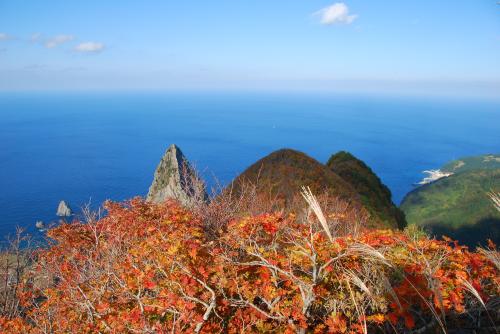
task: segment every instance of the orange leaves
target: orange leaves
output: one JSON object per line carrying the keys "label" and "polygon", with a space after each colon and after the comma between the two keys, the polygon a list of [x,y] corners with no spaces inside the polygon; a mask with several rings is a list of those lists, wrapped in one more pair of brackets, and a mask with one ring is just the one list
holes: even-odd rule
{"label": "orange leaves", "polygon": [[188,252],[189,256],[190,256],[194,259],[196,259],[198,252],[198,247],[197,247],[194,245],[190,245],[188,249]]}
{"label": "orange leaves", "polygon": [[133,324],[140,324],[141,322],[142,317],[142,313],[140,309],[136,308],[133,309],[128,311],[125,315],[125,319],[123,319]]}
{"label": "orange leaves", "polygon": [[98,313],[104,313],[110,309],[110,305],[106,302],[102,302],[104,303],[99,303],[95,308]]}
{"label": "orange leaves", "polygon": [[[337,237],[332,244],[317,227],[292,216],[286,218],[279,214],[269,214],[233,220],[221,230],[216,238],[209,238],[202,223],[172,201],[157,205],[134,199],[125,203],[107,203],[108,215],[96,223],[62,225],[49,233],[53,241],[51,247],[40,251],[34,271],[50,277],[50,283],[38,293],[29,285],[23,286],[20,294],[26,316],[40,322],[34,325],[21,319],[0,319],[0,331],[8,333],[42,333],[42,326],[58,328],[55,332],[73,332],[83,328],[88,332],[193,332],[199,327],[200,333],[223,332],[295,332],[301,330],[318,333],[363,333],[365,322],[369,329],[387,326],[401,332],[420,327],[434,316],[432,310],[449,316],[467,311],[472,297],[463,282],[468,281],[484,301],[498,295],[498,270],[485,254],[472,252],[449,240],[409,239],[404,233],[390,230],[366,231],[359,236]],[[366,251],[360,253],[360,244]],[[34,281],[27,276],[26,282]]]}
{"label": "orange leaves", "polygon": [[344,317],[338,314],[332,314],[331,316],[326,319],[325,324],[327,328],[328,333],[346,333],[348,328],[347,327],[347,323]]}
{"label": "orange leaves", "polygon": [[373,322],[380,325],[386,321],[386,317],[384,314],[376,313],[378,314],[371,315],[365,318],[369,322]]}
{"label": "orange leaves", "polygon": [[0,329],[3,333],[8,334],[29,333],[30,333],[31,326],[20,318],[13,319],[9,319],[5,317],[0,317]]}

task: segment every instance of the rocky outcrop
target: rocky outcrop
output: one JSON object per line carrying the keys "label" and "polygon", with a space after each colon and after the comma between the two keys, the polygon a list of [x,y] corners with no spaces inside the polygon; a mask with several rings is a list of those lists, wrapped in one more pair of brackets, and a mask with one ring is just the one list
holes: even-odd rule
{"label": "rocky outcrop", "polygon": [[162,202],[168,199],[173,199],[177,200],[184,205],[188,205],[197,199],[206,199],[207,197],[202,183],[197,177],[195,172],[182,152],[176,145],[172,144],[166,151],[157,168],[154,175],[154,179],[149,189],[147,196],[147,201],[158,203]]}
{"label": "rocky outcrop", "polygon": [[62,217],[72,216],[72,211],[68,204],[63,200],[59,203],[59,204],[56,215]]}

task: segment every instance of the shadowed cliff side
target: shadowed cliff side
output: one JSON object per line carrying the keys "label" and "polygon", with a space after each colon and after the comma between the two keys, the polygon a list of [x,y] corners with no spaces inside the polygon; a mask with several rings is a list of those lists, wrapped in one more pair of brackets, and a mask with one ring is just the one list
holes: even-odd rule
{"label": "shadowed cliff side", "polygon": [[373,218],[392,227],[404,228],[407,225],[404,213],[392,202],[392,195],[387,186],[383,184],[378,176],[373,172],[371,168],[348,152],[342,151],[331,156],[326,165],[335,173],[348,183],[358,192],[365,207],[370,213]]}

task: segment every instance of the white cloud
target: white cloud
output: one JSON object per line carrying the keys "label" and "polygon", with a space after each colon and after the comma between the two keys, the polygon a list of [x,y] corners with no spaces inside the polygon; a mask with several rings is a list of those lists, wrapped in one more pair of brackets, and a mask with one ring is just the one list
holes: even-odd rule
{"label": "white cloud", "polygon": [[32,42],[36,42],[40,41],[40,40],[42,36],[42,34],[40,33],[35,33],[30,37],[30,41]]}
{"label": "white cloud", "polygon": [[320,10],[313,14],[320,17],[320,23],[325,25],[340,24],[350,24],[359,16],[352,14],[350,14],[348,6],[344,3],[335,3],[331,5]]}
{"label": "white cloud", "polygon": [[10,37],[8,34],[4,33],[0,33],[0,41],[6,40],[11,38]]}
{"label": "white cloud", "polygon": [[99,52],[103,50],[104,50],[105,46],[103,43],[93,42],[85,42],[77,45],[74,49],[75,51],[85,53],[92,53]]}
{"label": "white cloud", "polygon": [[[70,35],[59,35],[52,38],[46,40],[44,44],[45,44],[45,47],[49,48],[53,48],[59,45],[73,40],[74,38],[74,36]],[[36,37],[39,38],[39,36]]]}

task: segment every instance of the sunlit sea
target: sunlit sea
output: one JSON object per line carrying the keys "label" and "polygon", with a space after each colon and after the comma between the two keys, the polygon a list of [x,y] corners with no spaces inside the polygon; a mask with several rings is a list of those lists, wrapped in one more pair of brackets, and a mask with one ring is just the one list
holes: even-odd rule
{"label": "sunlit sea", "polygon": [[60,200],[65,199],[75,212],[88,201],[96,208],[106,199],[119,201],[146,194],[156,167],[166,148],[173,143],[177,144],[211,185],[228,182],[256,160],[279,148],[295,148],[325,163],[330,155],[340,150],[347,150],[366,162],[391,189],[397,204],[422,176],[422,170],[441,167],[447,161],[465,156],[500,152],[500,101],[491,100],[313,94],[241,93],[129,93],[0,93],[0,237],[14,233],[16,226],[26,227],[29,232],[36,234],[35,221],[41,220],[47,223],[57,219],[55,213]]}

